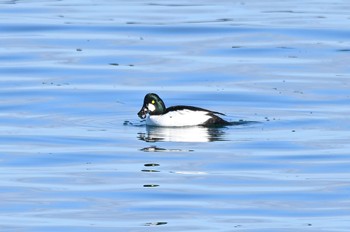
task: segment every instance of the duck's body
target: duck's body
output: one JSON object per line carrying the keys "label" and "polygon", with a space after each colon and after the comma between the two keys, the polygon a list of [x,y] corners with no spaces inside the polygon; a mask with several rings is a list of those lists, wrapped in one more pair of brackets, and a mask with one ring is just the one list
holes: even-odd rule
{"label": "duck's body", "polygon": [[158,95],[153,93],[148,93],[145,97],[143,106],[137,115],[141,118],[146,118],[146,124],[150,126],[171,127],[198,126],[219,126],[230,125],[230,123],[216,115],[225,115],[218,112],[212,111],[197,107],[179,105],[181,106],[174,106],[166,108],[164,103]]}
{"label": "duck's body", "polygon": [[201,108],[186,106],[174,106],[166,109],[165,113],[160,115],[148,115],[146,121],[146,125],[159,126],[170,127],[193,126],[199,125],[204,126],[208,126],[216,124],[216,125],[220,124],[221,126],[228,123],[216,115],[221,113],[209,111]]}

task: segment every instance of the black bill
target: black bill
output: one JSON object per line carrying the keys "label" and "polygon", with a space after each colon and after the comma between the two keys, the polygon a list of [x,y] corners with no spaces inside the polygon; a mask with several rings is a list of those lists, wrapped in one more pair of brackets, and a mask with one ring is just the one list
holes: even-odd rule
{"label": "black bill", "polygon": [[144,106],[143,106],[140,111],[139,111],[137,115],[138,115],[138,117],[142,118],[140,119],[145,119],[148,111],[148,108]]}

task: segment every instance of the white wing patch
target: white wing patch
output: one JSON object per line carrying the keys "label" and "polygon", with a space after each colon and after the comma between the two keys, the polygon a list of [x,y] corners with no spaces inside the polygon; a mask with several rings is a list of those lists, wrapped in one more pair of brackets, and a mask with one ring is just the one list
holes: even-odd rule
{"label": "white wing patch", "polygon": [[207,113],[209,112],[201,111],[196,111],[185,109],[181,110],[173,111],[167,113],[163,115],[156,115],[148,116],[146,120],[146,125],[156,126],[171,127],[192,126],[200,125],[204,123],[212,117]]}

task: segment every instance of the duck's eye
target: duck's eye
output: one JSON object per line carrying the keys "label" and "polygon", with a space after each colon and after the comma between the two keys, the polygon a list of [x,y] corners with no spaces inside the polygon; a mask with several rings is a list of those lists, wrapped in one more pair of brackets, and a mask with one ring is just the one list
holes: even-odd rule
{"label": "duck's eye", "polygon": [[155,104],[155,100],[152,100],[151,103],[154,104]]}

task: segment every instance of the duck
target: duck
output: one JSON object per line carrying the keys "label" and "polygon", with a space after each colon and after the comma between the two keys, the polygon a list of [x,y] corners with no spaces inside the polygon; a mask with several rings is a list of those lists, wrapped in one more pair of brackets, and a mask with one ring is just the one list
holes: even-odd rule
{"label": "duck", "polygon": [[225,114],[218,112],[205,109],[198,107],[191,106],[181,105],[166,107],[163,101],[157,94],[153,93],[149,93],[145,95],[143,105],[141,109],[138,113],[138,117],[142,119],[146,119],[146,126],[171,127],[177,127],[200,126],[204,126],[208,127],[213,126],[221,126],[232,125],[232,123],[227,121],[223,119],[217,115],[225,116]]}

